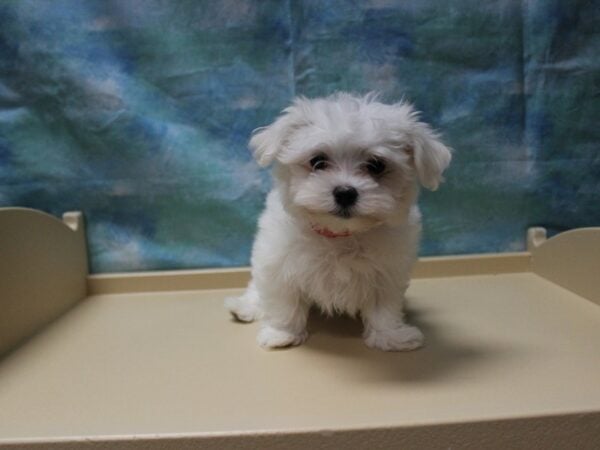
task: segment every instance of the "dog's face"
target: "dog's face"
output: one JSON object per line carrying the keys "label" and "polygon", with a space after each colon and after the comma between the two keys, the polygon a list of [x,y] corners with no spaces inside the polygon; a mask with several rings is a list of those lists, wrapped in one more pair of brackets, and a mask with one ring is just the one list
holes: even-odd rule
{"label": "dog's face", "polygon": [[411,205],[415,202],[418,190],[418,182],[431,189],[437,188],[444,170],[450,162],[450,153],[426,124],[420,122],[412,107],[405,103],[387,105],[377,102],[372,95],[360,98],[345,94],[337,94],[328,98],[311,100],[299,98],[272,125],[258,130],[249,142],[259,163],[264,166],[276,162],[276,176],[286,208],[295,216],[307,218],[314,227],[338,233],[363,231],[383,223],[398,224],[406,221]]}

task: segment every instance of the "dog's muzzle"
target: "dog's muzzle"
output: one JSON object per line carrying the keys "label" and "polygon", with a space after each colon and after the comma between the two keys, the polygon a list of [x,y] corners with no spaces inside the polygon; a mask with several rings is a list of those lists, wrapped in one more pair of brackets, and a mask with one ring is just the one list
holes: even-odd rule
{"label": "dog's muzzle", "polygon": [[359,195],[357,190],[351,186],[338,186],[333,190],[333,194],[336,204],[342,209],[348,209],[356,204]]}
{"label": "dog's muzzle", "polygon": [[333,194],[336,204],[336,208],[333,212],[333,214],[339,217],[347,219],[352,216],[352,207],[356,204],[359,195],[357,190],[351,186],[338,186],[333,190]]}

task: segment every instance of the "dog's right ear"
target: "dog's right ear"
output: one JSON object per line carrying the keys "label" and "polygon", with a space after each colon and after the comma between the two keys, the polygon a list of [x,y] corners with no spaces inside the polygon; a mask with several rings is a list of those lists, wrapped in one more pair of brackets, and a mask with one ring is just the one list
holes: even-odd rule
{"label": "dog's right ear", "polygon": [[283,110],[282,114],[271,125],[254,130],[249,146],[256,160],[260,166],[265,167],[269,166],[275,159],[285,145],[287,140],[293,131],[301,127],[305,122],[302,105],[307,101],[302,98],[297,98],[291,106]]}

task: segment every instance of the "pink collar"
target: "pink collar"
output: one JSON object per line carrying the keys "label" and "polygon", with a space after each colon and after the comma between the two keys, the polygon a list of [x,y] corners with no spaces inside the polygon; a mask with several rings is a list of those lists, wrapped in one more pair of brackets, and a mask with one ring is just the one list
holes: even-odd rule
{"label": "pink collar", "polygon": [[312,224],[311,227],[313,231],[322,236],[329,238],[347,237],[351,236],[351,232],[347,230],[343,232],[338,233],[331,230],[327,228],[321,228],[316,225]]}

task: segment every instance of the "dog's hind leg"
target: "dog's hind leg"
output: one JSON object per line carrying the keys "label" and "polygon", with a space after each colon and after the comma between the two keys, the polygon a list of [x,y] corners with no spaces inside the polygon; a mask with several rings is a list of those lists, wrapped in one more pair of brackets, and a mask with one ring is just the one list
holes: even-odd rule
{"label": "dog's hind leg", "polygon": [[224,304],[226,309],[229,310],[236,320],[243,322],[252,322],[261,318],[262,316],[259,302],[259,298],[257,290],[253,281],[250,282],[245,292],[239,297],[229,297],[225,299]]}

